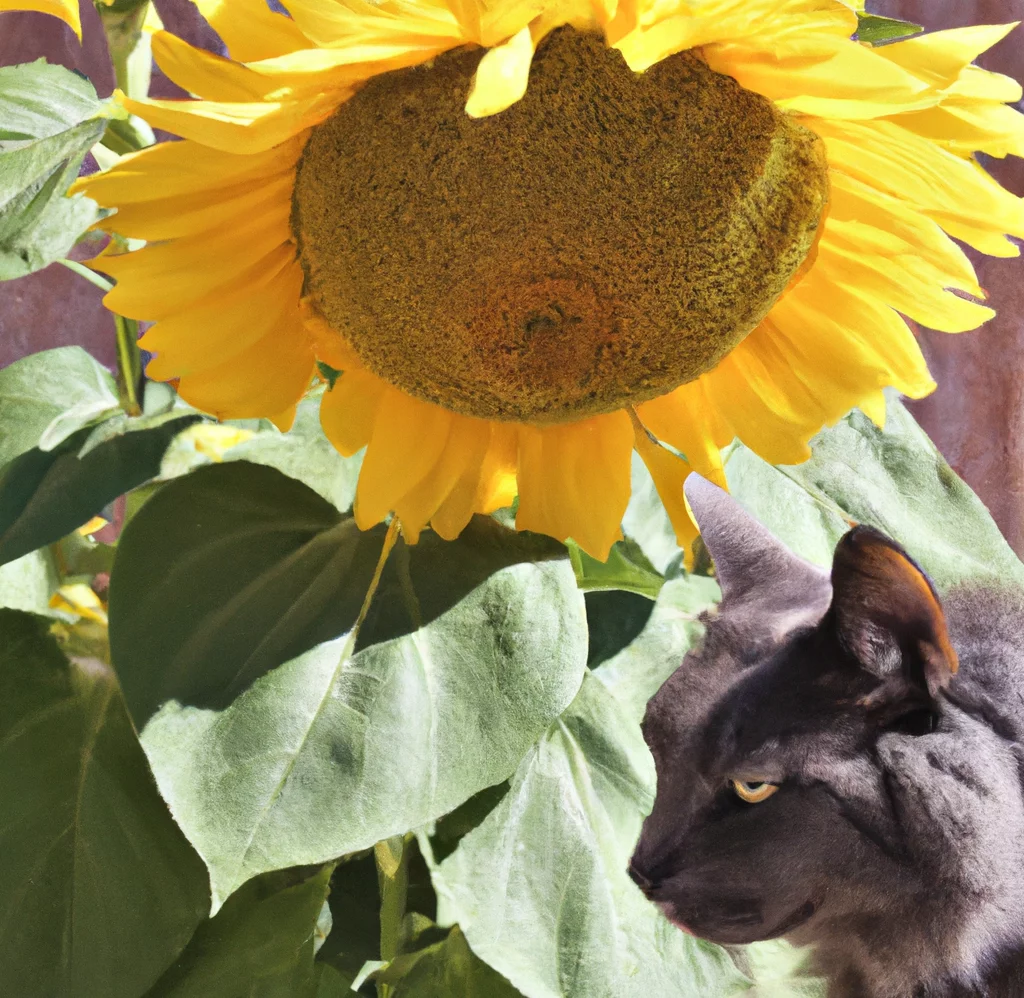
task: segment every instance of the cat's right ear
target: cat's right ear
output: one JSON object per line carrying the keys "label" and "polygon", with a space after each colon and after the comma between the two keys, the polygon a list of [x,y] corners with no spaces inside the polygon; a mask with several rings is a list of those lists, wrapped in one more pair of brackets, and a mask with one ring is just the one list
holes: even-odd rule
{"label": "cat's right ear", "polygon": [[951,644],[941,603],[926,574],[897,543],[873,528],[859,525],[844,536],[836,547],[832,572],[833,600],[831,610],[840,642],[862,667],[882,680],[891,691],[913,689],[933,700],[958,669],[957,655]]}

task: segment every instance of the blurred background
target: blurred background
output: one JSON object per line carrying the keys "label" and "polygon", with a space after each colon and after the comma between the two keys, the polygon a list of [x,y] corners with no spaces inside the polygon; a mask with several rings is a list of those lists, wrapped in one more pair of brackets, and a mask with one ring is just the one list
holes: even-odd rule
{"label": "blurred background", "polygon": [[[1024,553],[1024,260],[982,258],[969,250],[998,317],[978,331],[956,336],[919,329],[921,344],[939,388],[931,397],[912,405],[912,410],[951,465],[983,499],[1018,556]],[[100,305],[101,291],[67,269],[51,265],[47,270],[0,286],[0,367],[30,353],[65,344],[79,344],[108,366],[114,366],[114,334],[112,318]],[[34,13],[0,14],[0,66],[42,58],[87,73],[102,97],[112,92],[113,79],[102,30],[90,0],[81,0],[85,44],[80,46],[72,31],[54,18]],[[1024,0],[868,0],[869,11],[910,20],[932,29],[1024,20]],[[190,0],[155,0],[165,26],[192,43],[222,52],[219,39],[200,17]],[[982,57],[981,66],[1024,80],[1024,31],[1022,27]],[[1024,197],[1024,160],[985,160],[986,166],[1007,189]],[[156,70],[152,95],[164,97],[184,95]]]}

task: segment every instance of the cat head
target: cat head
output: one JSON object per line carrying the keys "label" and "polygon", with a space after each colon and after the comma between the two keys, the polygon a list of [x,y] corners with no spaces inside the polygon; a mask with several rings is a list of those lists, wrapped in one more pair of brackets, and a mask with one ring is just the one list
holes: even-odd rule
{"label": "cat head", "polygon": [[[643,730],[657,769],[657,795],[629,868],[632,877],[673,922],[697,935],[727,945],[785,936],[797,942],[820,942],[861,929],[891,933],[891,922],[932,903],[947,906],[950,924],[965,925],[964,900],[977,880],[995,877],[989,861],[1011,868],[1020,858],[992,860],[990,851],[1004,849],[987,824],[975,828],[979,807],[1001,808],[999,820],[1021,823],[1015,763],[1005,746],[992,749],[986,726],[948,721],[945,691],[959,667],[940,600],[924,572],[897,543],[871,527],[857,526],[840,540],[829,572],[792,554],[729,495],[697,476],[689,477],[685,491],[715,564],[723,600],[708,618],[703,646],[692,652],[648,704]],[[987,754],[1002,751],[996,776]],[[955,949],[960,943],[943,938],[936,945]],[[950,957],[951,964],[973,960],[962,953]]]}

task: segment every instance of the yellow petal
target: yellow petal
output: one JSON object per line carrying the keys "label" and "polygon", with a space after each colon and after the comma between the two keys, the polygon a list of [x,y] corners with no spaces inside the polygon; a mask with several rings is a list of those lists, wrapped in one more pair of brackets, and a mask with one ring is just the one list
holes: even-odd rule
{"label": "yellow petal", "polygon": [[1024,201],[1004,190],[975,165],[890,121],[851,122],[805,119],[805,123],[823,137],[832,170],[853,177],[869,187],[885,192],[939,220],[938,214],[960,220],[967,227],[979,227],[992,233],[1024,236]]}
{"label": "yellow petal", "polygon": [[151,100],[141,101],[125,98],[122,103],[130,113],[136,114],[153,126],[213,148],[232,153],[253,153],[266,151],[324,120],[344,98],[337,92],[325,95],[317,94],[293,100],[244,103],[234,102],[178,100]]}
{"label": "yellow petal", "polygon": [[95,516],[77,529],[76,533],[82,536],[88,536],[106,527],[109,521],[101,516]]}
{"label": "yellow petal", "polygon": [[288,220],[291,205],[286,201],[272,210],[240,223],[228,231],[206,232],[163,243],[152,244],[134,252],[115,255],[103,254],[90,263],[92,267],[114,277],[119,282],[105,298],[107,306],[120,314],[133,318],[156,321],[179,311],[190,303],[198,302],[215,292],[225,294],[244,283],[240,280],[251,275],[253,267],[260,274],[278,266],[283,255],[295,257]]}
{"label": "yellow petal", "polygon": [[900,116],[896,123],[964,157],[979,151],[1001,158],[1010,155],[1024,156],[1024,114],[1008,106],[986,102],[974,101],[963,104],[949,102],[924,111]]}
{"label": "yellow petal", "polygon": [[73,614],[106,626],[108,622],[106,607],[93,590],[83,582],[61,586],[51,598],[48,605],[52,608]]}
{"label": "yellow petal", "polygon": [[393,3],[380,5],[354,0],[288,0],[288,9],[297,27],[317,46],[330,49],[401,42],[412,48],[433,45],[439,52],[466,41],[462,28],[455,16],[445,8],[429,8],[425,3],[392,11]]}
{"label": "yellow petal", "polygon": [[485,8],[481,0],[450,0],[448,5],[460,27],[463,35],[468,41],[481,42],[482,36],[482,19],[485,12]]}
{"label": "yellow petal", "polygon": [[534,51],[534,43],[529,26],[525,27],[503,44],[488,50],[481,60],[475,73],[466,106],[466,113],[472,118],[480,118],[495,114],[507,108],[522,98],[526,93],[530,67]]}
{"label": "yellow petal", "polygon": [[955,101],[966,100],[982,100],[1000,103],[1017,103],[1024,93],[1021,83],[1011,77],[989,71],[976,66],[968,66],[945,92],[947,100]]}
{"label": "yellow petal", "polygon": [[659,439],[668,443],[683,453],[689,465],[706,478],[724,488],[726,480],[721,455],[721,448],[730,442],[735,434],[721,419],[706,396],[703,378],[699,378],[661,397],[638,407],[638,415],[643,425]]}
{"label": "yellow petal", "polygon": [[398,393],[365,369],[345,372],[336,382],[334,387],[323,396],[320,413],[321,424],[325,434],[337,450],[344,456],[352,456],[369,443],[380,406],[388,404],[392,393]]}
{"label": "yellow petal", "polygon": [[354,511],[356,520],[361,529],[367,529],[380,521],[395,509],[398,501],[426,478],[441,455],[448,441],[453,414],[443,408],[413,398],[397,391],[391,391],[386,403],[379,408],[358,481]]}
{"label": "yellow petal", "polygon": [[258,217],[266,216],[282,205],[290,202],[294,185],[294,173],[290,172],[278,178],[266,177],[257,186],[247,182],[232,188],[223,188],[213,197],[208,189],[199,189],[190,194],[164,198],[155,193],[151,200],[121,205],[105,226],[124,236],[152,241],[162,241],[192,235],[205,230],[230,229]]}
{"label": "yellow petal", "polygon": [[512,425],[491,423],[489,429],[486,451],[478,466],[467,464],[463,473],[431,519],[431,527],[444,539],[451,540],[458,536],[468,523],[474,513],[488,514],[511,504],[516,494],[516,472],[518,437],[517,430]]}
{"label": "yellow petal", "polygon": [[11,11],[35,11],[52,15],[62,20],[72,28],[80,41],[82,35],[78,0],[0,0],[0,12]]}
{"label": "yellow petal", "polygon": [[310,386],[314,369],[314,359],[310,345],[304,338],[301,324],[296,317],[295,326],[266,323],[264,336],[220,365],[201,369],[180,379],[177,386],[180,396],[194,406],[221,419],[251,418],[289,413]]}
{"label": "yellow petal", "polygon": [[217,150],[192,141],[164,142],[122,157],[107,171],[79,178],[71,188],[72,193],[85,193],[104,207],[119,207],[126,204],[145,203],[158,195],[161,199],[191,195],[198,191],[209,191],[211,205],[220,196],[220,192],[246,185],[253,186],[268,177],[275,178],[294,170],[305,141],[305,136],[299,136],[283,144],[261,153],[244,155]]}
{"label": "yellow petal", "polygon": [[952,83],[967,66],[983,53],[1003,39],[1019,22],[997,25],[976,25],[921,34],[880,47],[874,50],[883,59],[906,69],[932,85],[943,88]]}
{"label": "yellow petal", "polygon": [[956,287],[957,283],[952,275],[948,276],[946,285],[936,284],[936,274],[943,274],[916,253],[914,247],[893,234],[856,221],[845,222],[830,218],[827,224],[827,238],[820,243],[818,263],[833,263],[836,272],[843,274],[843,283],[875,296],[897,310],[931,328],[949,332],[962,332],[976,328],[994,316],[993,310],[946,291],[944,287]]}
{"label": "yellow petal", "polygon": [[540,427],[524,426],[520,429],[519,456],[519,505],[516,524],[519,529],[537,531],[564,541],[571,537],[587,553],[602,561],[607,559],[611,546],[617,538],[630,493],[630,454],[633,448],[633,433],[629,416],[621,411],[573,423]]}
{"label": "yellow petal", "polygon": [[488,421],[455,415],[451,419],[449,433],[443,451],[423,479],[395,503],[395,512],[401,522],[403,533],[409,543],[415,543],[421,531],[433,517],[467,471],[478,472],[490,441],[490,427]]}
{"label": "yellow petal", "polygon": [[309,47],[309,42],[291,18],[271,10],[265,0],[194,0],[202,15],[219,34],[234,60],[245,62],[268,58]]}
{"label": "yellow petal", "polygon": [[675,531],[676,542],[683,549],[686,568],[692,565],[691,545],[698,533],[688,509],[683,491],[683,482],[693,471],[686,461],[653,441],[643,430],[638,428],[635,433],[635,447],[651,475],[658,493]]}
{"label": "yellow petal", "polygon": [[274,271],[270,271],[259,280],[253,280],[245,288],[228,295],[216,294],[191,306],[185,306],[150,327],[140,341],[142,347],[157,354],[147,367],[150,378],[162,380],[184,377],[227,362],[263,338],[271,328],[293,329],[299,321],[298,301],[303,279],[301,268],[293,260]]}
{"label": "yellow petal", "polygon": [[282,82],[254,72],[242,64],[195,47],[167,31],[155,33],[152,39],[153,57],[165,75],[189,93],[211,100],[234,102],[261,101],[283,86]]}

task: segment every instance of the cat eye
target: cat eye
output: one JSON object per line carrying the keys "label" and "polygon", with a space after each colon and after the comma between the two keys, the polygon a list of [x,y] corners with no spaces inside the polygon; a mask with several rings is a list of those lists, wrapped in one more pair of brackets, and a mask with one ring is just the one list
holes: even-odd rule
{"label": "cat eye", "polygon": [[772,796],[780,788],[775,784],[764,782],[742,781],[733,779],[729,781],[732,788],[741,799],[749,803],[760,803]]}

